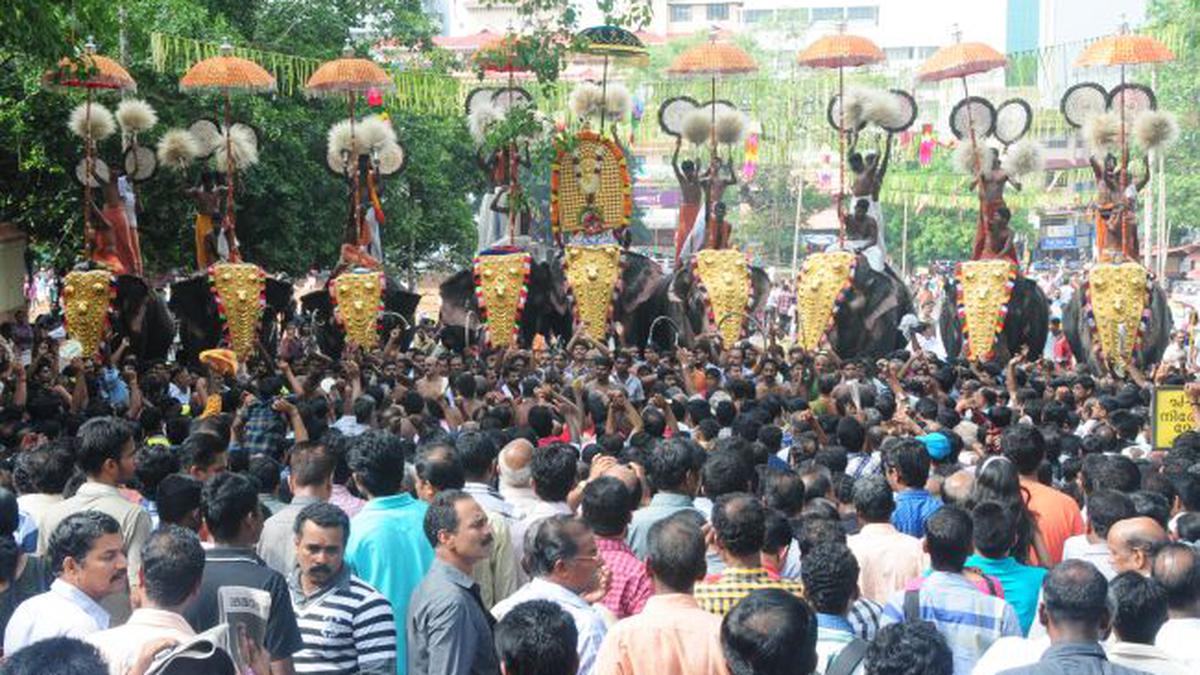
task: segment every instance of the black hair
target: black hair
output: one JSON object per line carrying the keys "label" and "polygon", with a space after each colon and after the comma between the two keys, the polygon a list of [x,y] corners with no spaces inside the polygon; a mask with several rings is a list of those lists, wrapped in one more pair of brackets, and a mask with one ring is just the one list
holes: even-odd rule
{"label": "black hair", "polygon": [[173,525],[165,525],[151,533],[141,550],[144,590],[147,596],[161,608],[174,608],[183,604],[200,583],[205,568],[205,553],[197,534],[191,530]]}
{"label": "black hair", "polygon": [[398,492],[404,478],[405,457],[400,438],[389,433],[381,431],[368,431],[354,438],[350,458],[350,468],[359,484],[374,497],[390,496]]}
{"label": "black hair", "polygon": [[416,475],[422,480],[429,483],[436,491],[451,490],[461,490],[465,483],[465,473],[453,447],[441,442],[422,447],[415,462]]}
{"label": "black hair", "polygon": [[656,522],[648,530],[646,564],[653,576],[670,589],[680,592],[689,592],[696,581],[702,578],[706,571],[706,547],[703,533],[695,518],[690,513],[680,512]]}
{"label": "black hair", "polygon": [[816,667],[817,620],[814,614],[802,600],[780,589],[753,590],[727,614],[721,624],[721,646],[731,675],[790,675],[794,673],[811,673]]}
{"label": "black hair", "polygon": [[298,538],[301,536],[305,522],[311,522],[319,528],[326,529],[337,527],[341,529],[343,546],[347,543],[350,533],[350,520],[347,514],[340,507],[327,502],[318,502],[307,505],[296,515],[292,533]]}
{"label": "black hair", "polygon": [[65,559],[70,557],[81,563],[93,547],[98,539],[107,534],[121,534],[120,525],[113,517],[98,511],[83,511],[69,515],[56,526],[49,538],[47,553],[53,574],[57,575],[62,572]]}
{"label": "black hair", "polygon": [[259,508],[257,493],[257,483],[245,475],[226,472],[213,477],[204,485],[202,506],[205,522],[217,542],[228,542],[236,538],[245,518]]}
{"label": "black hair", "polygon": [[1181,513],[1176,523],[1176,528],[1180,541],[1195,544],[1200,542],[1200,513],[1192,511]]}
{"label": "black hair", "polygon": [[853,492],[853,501],[856,513],[864,520],[869,523],[877,523],[888,522],[895,507],[894,496],[890,487],[887,482],[882,476],[876,475],[862,477],[854,483]]}
{"label": "black hair", "polygon": [[774,509],[767,508],[765,513],[764,530],[764,537],[761,552],[777,555],[794,542],[790,523],[784,514]]}
{"label": "black hair", "polygon": [[76,454],[76,460],[80,469],[89,475],[95,475],[101,470],[105,462],[110,459],[119,464],[123,448],[133,439],[132,429],[128,423],[116,417],[97,417],[86,421],[79,428],[77,434],[79,444]]}
{"label": "black hair", "polygon": [[866,432],[862,425],[855,419],[851,417],[843,417],[838,420],[836,432],[837,441],[838,445],[842,446],[850,452],[861,452],[866,438]]}
{"label": "black hair", "polygon": [[1085,460],[1084,470],[1087,479],[1092,490],[1107,488],[1126,493],[1130,493],[1139,489],[1141,481],[1141,475],[1135,463],[1127,457],[1120,455],[1103,455],[1101,459],[1092,464]]}
{"label": "black hair", "polygon": [[581,509],[582,518],[593,530],[598,535],[608,537],[620,536],[629,524],[634,505],[629,489],[620,479],[610,476],[601,476],[587,484],[583,491]]}
{"label": "black hair", "polygon": [[760,482],[764,503],[769,507],[780,511],[788,515],[798,514],[803,508],[805,499],[805,487],[799,476],[790,471],[776,470],[768,470]]}
{"label": "black hair", "polygon": [[190,434],[180,447],[181,466],[187,471],[195,467],[205,471],[216,462],[220,454],[227,452],[227,447],[218,437],[206,432],[199,432]]}
{"label": "black hair", "polygon": [[944,636],[939,632],[933,623],[918,621],[892,624],[882,627],[866,650],[864,675],[952,675],[954,668],[953,655]]}
{"label": "black hair", "polygon": [[761,503],[751,495],[744,493],[730,493],[719,497],[715,502],[712,511],[712,528],[720,544],[733,555],[744,556],[759,552],[762,547],[765,534],[765,509]]}
{"label": "black hair", "polygon": [[1095,534],[1103,538],[1107,536],[1110,527],[1117,522],[1135,516],[1134,505],[1130,497],[1114,490],[1106,489],[1101,489],[1093,492],[1087,499],[1087,505],[1089,522]]}
{"label": "black hair", "polygon": [[572,617],[556,603],[546,600],[532,600],[516,605],[495,625],[494,638],[497,656],[507,675],[574,675],[577,669],[578,659],[577,646],[578,632]]}
{"label": "black hair", "polygon": [[674,438],[661,442],[650,457],[647,469],[649,482],[656,491],[677,491],[683,488],[689,474],[700,469],[705,464],[705,455],[702,449],[691,440],[679,438]]}
{"label": "black hair", "polygon": [[548,406],[540,405],[534,405],[529,410],[527,414],[528,424],[540,438],[545,438],[551,436],[553,432],[553,423],[554,421],[553,412]]}
{"label": "black hair", "polygon": [[928,479],[931,461],[924,444],[914,439],[904,439],[892,446],[888,451],[883,453],[885,467],[897,470],[901,482],[906,486],[912,488],[923,488]]}
{"label": "black hair", "polygon": [[1017,424],[1006,427],[1001,438],[1001,448],[1005,456],[1016,465],[1020,474],[1027,475],[1035,472],[1046,455],[1045,439],[1037,428],[1026,424]]}
{"label": "black hair", "polygon": [[1116,608],[1113,625],[1121,641],[1149,645],[1153,645],[1156,635],[1161,627],[1168,619],[1167,595],[1160,583],[1135,571],[1127,571],[1116,576],[1109,584],[1109,593],[1112,600],[1111,605]]}
{"label": "black hair", "polygon": [[273,493],[281,482],[280,478],[282,467],[280,463],[268,455],[259,453],[249,459],[248,473],[257,481],[259,492]]}
{"label": "black hair", "polygon": [[183,474],[172,474],[165,477],[159,484],[155,496],[160,522],[172,524],[177,523],[187,514],[201,507],[203,486],[201,482],[191,476]]}
{"label": "black hair", "polygon": [[377,402],[375,398],[368,394],[362,394],[353,401],[352,408],[355,419],[358,424],[369,424],[374,416],[377,406]]}
{"label": "black hair", "polygon": [[754,466],[743,453],[732,447],[718,448],[707,455],[702,468],[702,483],[706,497],[714,500],[721,495],[736,492],[742,492],[751,489],[755,474]]}
{"label": "black hair", "polygon": [[135,474],[143,495],[153,495],[157,490],[158,484],[168,475],[179,472],[181,468],[180,460],[174,451],[169,446],[161,445],[148,445],[142,447],[135,457]]}
{"label": "black hair", "polygon": [[565,500],[576,481],[578,456],[574,448],[566,443],[553,443],[547,446],[534,449],[530,465],[534,490],[539,499],[549,502],[557,502]]}
{"label": "black hair", "polygon": [[944,506],[932,514],[927,520],[925,526],[925,537],[932,568],[936,571],[947,571],[956,572],[960,571],[973,550],[973,527],[971,516],[961,509],[949,506]]}
{"label": "black hair", "polygon": [[577,555],[579,550],[577,537],[581,530],[587,530],[586,524],[565,514],[548,518],[533,526],[534,530],[526,535],[526,544],[525,563],[531,576],[539,577],[549,575],[558,562],[568,560]]}
{"label": "black hair", "polygon": [[794,533],[802,558],[810,553],[819,545],[832,542],[841,543],[846,543],[846,533],[839,520],[836,520],[836,510],[832,517],[818,512],[807,512],[798,521],[793,521]]}
{"label": "black hair", "polygon": [[1189,545],[1180,543],[1168,543],[1158,550],[1152,565],[1152,576],[1166,591],[1169,608],[1179,611],[1194,611],[1200,601],[1200,554]]}
{"label": "black hair", "polygon": [[72,454],[66,449],[56,444],[51,444],[31,450],[23,451],[16,456],[13,477],[14,484],[21,494],[39,493],[56,495],[61,494],[74,471]]}
{"label": "black hair", "polygon": [[998,502],[986,501],[976,505],[971,512],[974,547],[980,554],[988,558],[997,559],[1007,557],[1015,541],[1015,534],[1006,507]]}
{"label": "black hair", "polygon": [[1153,519],[1165,530],[1167,530],[1171,514],[1171,506],[1167,499],[1160,494],[1144,490],[1138,490],[1129,495],[1136,516],[1144,516]]}
{"label": "black hair", "polygon": [[12,538],[14,534],[18,529],[20,522],[20,512],[17,500],[16,495],[6,488],[0,487],[0,537]]}
{"label": "black hair", "polygon": [[335,460],[320,442],[312,441],[303,441],[295,444],[291,451],[289,461],[290,475],[298,487],[313,487],[322,485],[331,480],[334,469]]}
{"label": "black hair", "polygon": [[1090,563],[1076,558],[1063,562],[1051,569],[1044,579],[1042,588],[1045,610],[1051,621],[1058,623],[1086,624],[1100,621],[1108,615],[1107,595],[1108,584],[1104,576]]}
{"label": "black hair", "polygon": [[459,434],[455,441],[455,450],[464,472],[465,477],[470,479],[481,478],[487,475],[496,461],[499,451],[497,445],[486,435],[479,432],[467,431]]}
{"label": "black hair", "polygon": [[858,586],[859,565],[853,554],[845,544],[838,542],[827,542],[819,545],[804,555],[801,576],[806,592],[806,597],[818,613],[843,615],[848,611]]}
{"label": "black hair", "polygon": [[68,637],[54,637],[35,642],[9,656],[0,670],[4,675],[107,675],[109,671],[105,661],[98,649],[92,644],[79,639]]}
{"label": "black hair", "polygon": [[456,532],[459,526],[459,520],[457,515],[456,504],[460,501],[471,499],[470,495],[457,489],[449,489],[438,492],[430,503],[423,520],[423,528],[426,538],[432,547],[437,548],[439,543],[438,536],[443,531],[452,533]]}

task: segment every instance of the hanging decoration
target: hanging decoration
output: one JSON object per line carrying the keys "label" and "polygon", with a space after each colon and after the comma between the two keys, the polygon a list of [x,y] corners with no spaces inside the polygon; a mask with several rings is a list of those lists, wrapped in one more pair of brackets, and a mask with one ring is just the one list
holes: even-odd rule
{"label": "hanging decoration", "polygon": [[624,154],[615,142],[594,132],[585,130],[578,132],[568,143],[560,143],[552,168],[551,185],[551,225],[556,237],[578,233],[594,234],[601,231],[619,231],[628,226],[633,204],[631,181]]}
{"label": "hanging decoration", "polygon": [[521,317],[528,294],[528,281],[532,266],[532,255],[527,252],[502,249],[496,253],[482,253],[473,261],[476,296],[481,318],[486,331],[486,344],[495,347],[508,347],[519,342]]}
{"label": "hanging decoration", "polygon": [[830,251],[809,256],[805,258],[797,277],[796,294],[796,308],[799,331],[797,338],[800,346],[809,351],[818,349],[833,325],[838,311],[852,287],[858,257],[850,251]]}
{"label": "hanging decoration", "polygon": [[336,320],[343,326],[349,342],[367,349],[372,349],[378,346],[382,315],[385,310],[384,301],[385,278],[382,272],[372,271],[347,271],[337,276],[330,287],[332,300],[334,304]]}
{"label": "hanging decoration", "polygon": [[116,276],[104,269],[83,271],[79,270],[68,273],[64,279],[63,292],[64,328],[70,338],[78,341],[82,347],[82,354],[86,359],[96,355],[110,328],[110,307],[116,296]]}
{"label": "hanging decoration", "polygon": [[734,345],[743,335],[747,316],[753,301],[752,277],[746,255],[738,249],[702,249],[692,259],[693,277],[698,283],[707,308],[709,324],[717,329],[727,347]]}
{"label": "hanging decoration", "polygon": [[597,245],[583,246],[567,245],[563,259],[563,265],[574,310],[576,329],[596,341],[604,341],[607,337],[616,297],[620,294],[621,270],[621,248],[616,245]]}
{"label": "hanging decoration", "polygon": [[962,324],[963,352],[968,361],[988,361],[993,358],[997,339],[1003,330],[1008,311],[1008,305],[1018,272],[1018,265],[1006,260],[978,260],[959,263],[955,272],[957,294],[956,299],[957,313]]}
{"label": "hanging decoration", "polygon": [[1141,349],[1144,332],[1151,319],[1150,305],[1154,278],[1137,262],[1126,262],[1121,264],[1103,264],[1094,266],[1089,272],[1082,288],[1085,315],[1099,359],[1123,370],[1133,363],[1133,354]]}
{"label": "hanging decoration", "polygon": [[239,361],[245,361],[253,354],[257,344],[259,327],[266,307],[265,287],[266,274],[259,266],[247,263],[218,263],[208,268],[208,276],[223,328],[224,342],[237,354]]}

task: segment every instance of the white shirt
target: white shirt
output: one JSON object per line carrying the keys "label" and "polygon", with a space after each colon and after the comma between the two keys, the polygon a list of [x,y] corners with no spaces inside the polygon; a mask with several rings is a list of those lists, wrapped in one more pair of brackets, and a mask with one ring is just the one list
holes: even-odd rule
{"label": "white shirt", "polygon": [[1109,557],[1109,550],[1106,542],[1090,543],[1085,534],[1072,536],[1065,540],[1063,550],[1063,560],[1079,559],[1090,563],[1094,566],[1105,576],[1106,580],[1110,581],[1116,576],[1116,572],[1112,567]]}
{"label": "white shirt", "polygon": [[600,614],[575,593],[557,584],[541,578],[535,578],[493,608],[492,613],[497,619],[501,619],[518,604],[532,600],[547,600],[553,602],[572,616],[577,632],[577,651],[579,658],[577,675],[592,675],[597,653],[606,633],[606,626]]}
{"label": "white shirt", "polygon": [[369,426],[358,423],[355,417],[351,415],[344,415],[332,424],[332,428],[339,430],[343,435],[350,436],[358,436],[371,429]]}
{"label": "white shirt", "polygon": [[1155,675],[1186,675],[1193,670],[1184,666],[1183,661],[1172,657],[1160,648],[1154,646],[1128,642],[1110,642],[1103,643],[1107,658],[1112,663]]}
{"label": "white shirt", "polygon": [[[510,531],[514,554],[517,561],[522,561],[524,557],[524,546],[527,533],[536,525],[542,521],[558,515],[573,515],[572,509],[564,502],[547,502],[538,500],[527,509],[519,519],[514,522]],[[522,580],[527,579],[521,568],[517,571]]]}
{"label": "white shirt", "polygon": [[1162,626],[1156,636],[1155,645],[1169,655],[1181,661],[1193,672],[1200,670],[1200,622],[1200,618],[1185,618],[1183,619],[1170,619]]}
{"label": "white shirt", "polygon": [[160,638],[170,638],[182,643],[195,637],[195,632],[183,617],[178,614],[166,610],[150,608],[139,608],[133,612],[129,619],[124,625],[94,633],[88,636],[87,641],[96,646],[104,657],[109,666],[109,675],[125,675],[146,645]]}
{"label": "white shirt", "polygon": [[[1050,646],[1049,637],[1027,638],[1009,636],[999,638],[993,643],[976,663],[972,671],[972,675],[995,675],[1003,671],[1036,663]],[[1041,625],[1037,621],[1034,625]]]}
{"label": "white shirt", "polygon": [[34,642],[55,637],[65,637],[82,638],[108,628],[110,616],[95,600],[76,587],[60,579],[56,579],[48,591],[30,598],[18,606],[7,625],[4,636],[4,654],[8,657]]}

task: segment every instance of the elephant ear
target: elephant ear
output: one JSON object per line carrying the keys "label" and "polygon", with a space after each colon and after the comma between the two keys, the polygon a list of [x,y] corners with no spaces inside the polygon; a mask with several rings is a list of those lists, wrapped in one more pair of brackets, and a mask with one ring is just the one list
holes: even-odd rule
{"label": "elephant ear", "polygon": [[475,314],[470,320],[473,324],[478,324],[478,303],[475,293],[474,274],[472,268],[467,268],[456,273],[442,282],[439,286],[439,293],[441,300],[441,307],[439,313],[439,322],[444,326],[465,327],[468,321],[468,311]]}
{"label": "elephant ear", "polygon": [[[544,276],[547,290],[548,304],[558,316],[569,316],[573,310],[568,300],[567,293],[568,282],[561,261],[556,259],[553,263],[539,264],[535,263],[531,271],[530,282],[530,288],[537,288],[538,279]],[[539,267],[544,269],[539,273]]]}
{"label": "elephant ear", "polygon": [[958,316],[956,299],[957,295],[956,285],[948,279],[944,285],[944,297],[939,315],[939,326],[941,338],[949,359],[953,360],[959,358],[962,348],[961,322]]}
{"label": "elephant ear", "polygon": [[212,301],[209,281],[206,275],[199,275],[170,285],[171,293],[169,305],[171,309],[176,315],[193,317],[203,313],[200,308],[206,307],[208,303]]}
{"label": "elephant ear", "polygon": [[628,309],[637,307],[650,300],[654,295],[663,276],[663,272],[660,265],[648,257],[637,253],[627,251],[622,254],[623,260],[621,303],[624,308]]}
{"label": "elephant ear", "polygon": [[411,292],[398,287],[394,287],[386,292],[385,306],[389,311],[397,313],[404,317],[407,322],[411,325],[417,308],[422,298],[421,294]]}
{"label": "elephant ear", "polygon": [[117,303],[122,312],[129,311],[141,304],[153,291],[143,278],[133,275],[118,275],[115,282],[116,286]]}
{"label": "elephant ear", "polygon": [[1080,363],[1089,363],[1089,354],[1082,340],[1086,339],[1090,341],[1090,329],[1086,324],[1081,322],[1081,305],[1083,292],[1081,290],[1074,293],[1068,303],[1063,307],[1062,316],[1063,331],[1066,336],[1069,346],[1076,361]]}
{"label": "elephant ear", "polygon": [[293,317],[295,312],[294,303],[294,290],[292,285],[285,281],[269,277],[265,281],[265,292],[267,305],[274,310],[282,313],[284,322],[290,321]]}
{"label": "elephant ear", "polygon": [[332,315],[333,307],[332,298],[328,290],[318,290],[307,293],[300,298],[301,311],[305,314],[314,314],[328,316]]}

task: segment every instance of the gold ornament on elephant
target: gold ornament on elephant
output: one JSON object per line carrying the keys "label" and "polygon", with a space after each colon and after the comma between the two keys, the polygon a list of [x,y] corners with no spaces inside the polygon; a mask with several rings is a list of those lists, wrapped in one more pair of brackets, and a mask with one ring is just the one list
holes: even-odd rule
{"label": "gold ornament on elephant", "polygon": [[735,249],[705,249],[696,254],[694,274],[706,293],[710,322],[718,328],[725,345],[732,346],[741,336],[751,289],[751,276],[749,266],[743,253]]}
{"label": "gold ornament on elephant", "polygon": [[814,350],[818,348],[832,324],[843,292],[852,285],[856,262],[856,254],[844,251],[812,254],[805,259],[797,279],[796,305],[799,323],[798,341],[800,346],[807,350]]}
{"label": "gold ornament on elephant", "polygon": [[519,324],[528,291],[526,286],[531,267],[532,257],[529,253],[519,252],[510,254],[486,255],[476,257],[474,267],[477,299],[487,331],[488,342],[493,346],[506,347],[514,343],[519,333]]}
{"label": "gold ornament on elephant", "polygon": [[1147,274],[1143,267],[1133,261],[1121,264],[1098,264],[1089,272],[1087,300],[1089,304],[1093,335],[1099,344],[1101,356],[1116,364],[1123,366],[1132,362],[1133,353],[1140,336],[1143,316],[1147,308],[1148,295]]}
{"label": "gold ornament on elephant", "polygon": [[258,330],[265,306],[265,273],[257,265],[246,263],[218,263],[209,268],[209,275],[219,312],[223,319],[229,347],[236,353],[239,361],[244,361],[252,355],[256,346]]}
{"label": "gold ornament on elephant", "polygon": [[379,338],[378,322],[382,309],[382,300],[384,288],[384,281],[382,273],[365,271],[366,272],[346,272],[338,276],[334,282],[333,295],[335,299],[338,319],[344,326],[347,338],[352,343],[370,349],[377,346]]}
{"label": "gold ornament on elephant", "polygon": [[89,358],[96,353],[107,331],[108,316],[113,290],[113,274],[107,270],[92,270],[88,271],[74,271],[67,274],[64,280],[63,295],[66,326],[69,336],[81,343],[83,356]]}
{"label": "gold ornament on elephant", "polygon": [[569,286],[573,295],[578,329],[594,340],[603,340],[607,335],[612,306],[613,292],[620,279],[620,249],[617,245],[577,246],[568,245],[564,259],[564,268]]}
{"label": "gold ornament on elephant", "polygon": [[957,269],[958,287],[957,310],[962,321],[964,340],[964,354],[969,361],[989,360],[993,354],[997,338],[1003,328],[1016,274],[1016,265],[1006,260],[980,260],[961,263]]}

